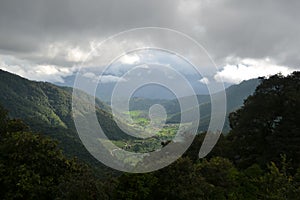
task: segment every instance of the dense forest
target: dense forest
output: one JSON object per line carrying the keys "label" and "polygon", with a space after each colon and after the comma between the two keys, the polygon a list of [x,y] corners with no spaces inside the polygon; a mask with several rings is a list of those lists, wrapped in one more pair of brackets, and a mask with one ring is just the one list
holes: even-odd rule
{"label": "dense forest", "polygon": [[[197,135],[192,145],[182,157],[168,167],[154,172],[143,174],[116,173],[112,170],[101,177],[101,172],[95,172],[94,167],[80,159],[74,158],[65,152],[57,142],[43,133],[47,127],[38,130],[38,123],[34,128],[30,128],[20,119],[11,118],[8,113],[10,109],[4,104],[0,111],[0,199],[275,199],[299,199],[300,195],[300,72],[295,72],[288,76],[276,75],[266,78],[262,78],[261,83],[256,89],[254,93],[245,100],[243,106],[229,115],[230,133],[222,135],[212,152],[204,159],[198,159],[198,153],[205,133]],[[53,120],[48,123],[59,123],[63,131],[64,126],[69,126],[61,120],[56,117],[65,115],[47,110]],[[99,116],[109,116],[106,111],[102,108],[103,115],[99,112]],[[46,96],[49,103],[53,101]],[[116,125],[109,121],[110,126]],[[6,98],[10,98],[8,94]]]}

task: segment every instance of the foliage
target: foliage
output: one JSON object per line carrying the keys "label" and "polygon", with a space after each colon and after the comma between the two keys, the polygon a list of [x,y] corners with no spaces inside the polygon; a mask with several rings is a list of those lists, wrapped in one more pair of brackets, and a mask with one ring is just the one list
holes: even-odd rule
{"label": "foliage", "polygon": [[[70,108],[70,88],[62,88],[46,83],[31,82],[0,71],[0,87],[3,91],[0,101],[7,108],[13,110],[9,117],[7,111],[0,107],[0,199],[151,199],[281,199],[299,199],[300,193],[300,149],[299,145],[300,135],[299,125],[300,113],[300,73],[296,72],[286,77],[276,75],[262,81],[253,95],[246,99],[242,108],[230,114],[230,124],[233,130],[227,135],[222,135],[217,145],[207,158],[199,160],[198,153],[206,133],[198,134],[193,143],[183,156],[166,168],[147,174],[129,174],[125,173],[118,176],[113,175],[104,179],[99,179],[90,167],[74,158],[65,157],[63,153],[68,150],[86,159],[87,153],[80,144],[74,130]],[[97,115],[106,130],[110,130],[115,143],[120,146],[133,143],[133,147],[139,152],[148,150],[157,144],[150,139],[148,145],[145,149],[137,145],[141,142],[130,138],[124,138],[105,106],[98,102]],[[169,125],[160,135],[166,139],[176,127]],[[10,119],[11,116],[23,117],[29,123],[30,127],[18,119]],[[56,142],[44,135],[51,136],[60,140],[61,146]],[[140,113],[131,113],[140,120]],[[31,130],[37,130],[45,135],[35,133]]]}
{"label": "foliage", "polygon": [[278,164],[280,161],[280,155],[285,154],[291,161],[295,169],[300,166],[300,126],[299,122],[300,116],[300,72],[296,72],[286,77],[280,75],[275,75],[267,79],[263,80],[262,84],[258,86],[254,94],[245,100],[244,106],[240,109],[230,114],[230,123],[232,130],[228,138],[232,148],[232,153],[231,158],[235,160],[240,167],[246,167],[252,165],[253,163],[257,163],[261,166],[266,166],[271,160]]}
{"label": "foliage", "polygon": [[[101,194],[97,187],[97,182],[95,177],[87,166],[73,159],[67,159],[58,147],[56,142],[47,137],[28,131],[28,127],[23,124],[20,120],[9,120],[5,111],[0,107],[0,122],[1,126],[0,139],[0,199],[52,199],[56,198],[69,199],[74,199],[73,196],[77,196],[84,195],[84,199],[92,199]],[[80,192],[74,193],[80,189]]]}
{"label": "foliage", "polygon": [[[5,109],[9,110],[9,117],[11,118],[22,119],[25,123],[29,125],[30,129],[35,132],[39,132],[51,137],[51,138],[59,141],[58,145],[62,148],[65,154],[70,157],[75,156],[91,165],[95,166],[99,164],[88,152],[84,147],[81,142],[76,131],[73,119],[71,108],[72,93],[73,89],[66,87],[61,87],[48,83],[31,81],[10,73],[0,70],[0,103]],[[98,119],[103,129],[110,139],[120,140],[118,139],[128,138],[119,128],[116,124],[107,105],[96,99],[96,111]],[[108,172],[112,171],[101,165],[101,171],[104,170]],[[88,96],[84,92],[83,95]]]}

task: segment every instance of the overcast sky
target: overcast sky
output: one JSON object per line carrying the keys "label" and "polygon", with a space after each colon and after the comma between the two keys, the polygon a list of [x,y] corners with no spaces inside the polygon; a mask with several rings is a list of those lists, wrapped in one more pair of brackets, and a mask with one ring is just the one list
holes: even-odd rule
{"label": "overcast sky", "polygon": [[[213,77],[229,83],[237,83],[241,81],[260,76],[265,76],[281,72],[285,74],[300,69],[300,0],[294,0],[167,0],[153,0],[149,1],[133,0],[96,0],[90,1],[70,0],[0,0],[0,68],[36,80],[59,82],[64,82],[63,78],[76,72],[78,66],[91,50],[95,44],[116,33],[134,28],[151,26],[169,28],[185,33],[204,46],[220,69]],[[124,63],[134,63],[144,58],[133,55],[123,58]],[[164,38],[156,38],[158,43],[163,42]],[[114,51],[113,45],[110,51]]]}

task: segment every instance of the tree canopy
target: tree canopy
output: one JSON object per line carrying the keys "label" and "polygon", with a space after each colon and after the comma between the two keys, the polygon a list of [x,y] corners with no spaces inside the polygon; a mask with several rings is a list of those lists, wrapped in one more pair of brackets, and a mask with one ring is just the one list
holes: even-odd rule
{"label": "tree canopy", "polygon": [[7,111],[0,107],[0,168],[0,199],[60,199],[73,199],[74,196],[78,198],[83,195],[84,199],[94,199],[102,193],[98,191],[96,178],[92,173],[88,166],[79,162],[75,159],[69,159],[64,156],[61,149],[57,146],[57,142],[43,135],[30,132],[28,127],[20,120],[13,119],[9,119],[7,115]]}
{"label": "tree canopy", "polygon": [[280,155],[285,154],[292,163],[295,168],[299,167],[300,161],[300,76],[300,72],[295,72],[286,77],[279,74],[263,80],[261,84],[257,88],[254,94],[247,98],[241,108],[230,114],[230,123],[232,130],[229,135],[228,138],[232,147],[232,158],[241,166],[247,167],[253,163],[257,163],[262,166],[265,165],[271,161],[279,162]]}
{"label": "tree canopy", "polygon": [[205,134],[197,135],[192,145],[182,157],[167,167],[157,171],[145,174],[132,174],[124,173],[118,176],[99,179],[89,166],[73,158],[72,159],[65,157],[57,142],[43,135],[32,132],[28,126],[18,119],[10,119],[6,110],[0,107],[0,199],[129,199],[180,199],[272,199],[276,200],[287,199],[299,199],[300,193],[300,111],[300,72],[296,72],[286,77],[279,74],[263,80],[256,90],[254,94],[246,99],[243,106],[238,110],[230,114],[230,124],[232,129],[228,135],[222,135],[214,149],[205,159],[198,160],[198,152],[204,138]]}

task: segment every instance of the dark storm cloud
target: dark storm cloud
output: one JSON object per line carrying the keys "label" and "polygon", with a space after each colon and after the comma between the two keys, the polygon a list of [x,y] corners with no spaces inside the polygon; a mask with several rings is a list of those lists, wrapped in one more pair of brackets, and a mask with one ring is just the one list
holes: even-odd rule
{"label": "dark storm cloud", "polygon": [[88,41],[92,37],[105,37],[111,34],[131,28],[142,26],[151,26],[172,25],[176,9],[176,5],[170,1],[141,1],[137,0],[131,1],[84,1],[78,0],[72,1],[64,0],[42,1],[21,1],[12,0],[0,2],[0,49],[10,51],[33,51],[31,50],[42,48],[44,43],[51,41],[59,41],[72,40],[72,42]]}
{"label": "dark storm cloud", "polygon": [[234,0],[230,1],[222,1],[217,5],[212,5],[207,9],[203,9],[201,13],[202,21],[202,25],[206,28],[208,41],[212,47],[214,42],[218,57],[228,56],[230,54],[241,57],[250,57],[254,58],[273,57],[280,63],[290,65],[292,66],[299,65],[300,57],[294,53],[299,52],[300,32],[300,15],[299,11],[300,5],[300,1],[263,1],[257,0],[245,1]]}
{"label": "dark storm cloud", "polygon": [[[300,34],[299,18],[300,1],[296,0],[285,1],[281,0],[209,0],[176,0],[155,1],[125,0],[120,1],[114,0],[93,0],[89,1],[73,0],[26,0],[22,1],[12,0],[2,0],[0,4],[0,55],[12,55],[17,58],[24,59],[34,63],[51,64],[59,66],[70,67],[74,64],[74,60],[68,60],[68,50],[77,47],[88,51],[89,42],[95,39],[102,40],[111,35],[132,28],[150,26],[157,26],[175,29],[192,36],[207,49],[218,65],[224,66],[226,58],[231,57],[242,59],[244,58],[261,59],[268,57],[278,64],[299,69],[300,58],[299,54]],[[54,50],[48,47],[53,44],[59,44]]]}

